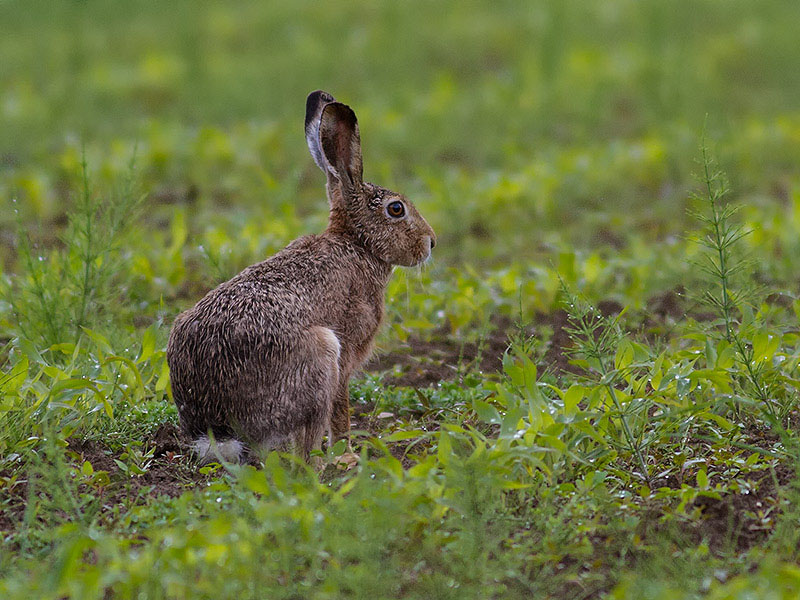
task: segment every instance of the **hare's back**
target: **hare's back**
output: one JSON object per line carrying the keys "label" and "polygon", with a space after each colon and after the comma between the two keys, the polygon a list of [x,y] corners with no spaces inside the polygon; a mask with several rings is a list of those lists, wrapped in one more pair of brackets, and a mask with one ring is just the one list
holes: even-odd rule
{"label": "hare's back", "polygon": [[174,325],[171,337],[176,341],[182,338],[204,345],[223,348],[228,343],[258,344],[288,335],[294,330],[303,329],[305,316],[309,312],[302,297],[282,284],[272,285],[268,283],[234,279],[211,291],[193,307],[178,317]]}

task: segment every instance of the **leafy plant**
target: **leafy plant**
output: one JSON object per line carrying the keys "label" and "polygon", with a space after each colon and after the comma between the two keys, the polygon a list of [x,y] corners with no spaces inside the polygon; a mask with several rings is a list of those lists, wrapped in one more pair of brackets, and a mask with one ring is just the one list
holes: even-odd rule
{"label": "leafy plant", "polygon": [[118,192],[109,197],[100,199],[92,189],[85,155],[81,164],[81,190],[77,197],[75,210],[69,214],[63,238],[63,248],[49,251],[41,247],[44,242],[33,242],[21,223],[18,227],[19,257],[26,276],[14,278],[14,284],[4,291],[4,300],[9,304],[14,315],[16,331],[28,341],[45,347],[61,343],[76,342],[83,334],[83,328],[100,326],[108,304],[120,298],[120,289],[129,284],[127,271],[124,267],[125,256],[121,249],[123,239],[134,219],[142,199],[136,192],[134,162],[133,158]]}
{"label": "leafy plant", "polygon": [[[709,250],[700,266],[715,282],[716,291],[707,290],[702,296],[708,305],[717,310],[723,327],[724,339],[733,349],[743,371],[737,379],[743,399],[753,397],[767,413],[771,421],[780,428],[795,404],[779,392],[781,376],[775,366],[782,335],[768,329],[759,321],[752,299],[758,292],[753,284],[743,287],[737,284],[745,270],[752,267],[752,262],[741,258],[736,252],[742,241],[750,232],[733,220],[739,208],[723,200],[729,192],[722,172],[718,170],[704,140],[701,146],[704,194],[703,200],[708,206],[707,213],[697,213],[696,217],[705,225],[705,230],[698,241]],[[782,402],[778,399],[780,395],[787,399]]]}

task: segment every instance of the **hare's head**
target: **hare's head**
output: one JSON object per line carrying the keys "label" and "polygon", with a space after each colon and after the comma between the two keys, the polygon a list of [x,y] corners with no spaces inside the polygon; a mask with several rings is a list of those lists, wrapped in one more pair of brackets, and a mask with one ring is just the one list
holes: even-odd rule
{"label": "hare's head", "polygon": [[317,91],[308,95],[305,124],[306,139],[314,161],[327,174],[327,192],[331,207],[329,230],[353,237],[376,257],[389,263],[406,266],[416,265],[428,259],[435,242],[435,233],[410,201],[400,194],[362,180],[362,158],[359,130],[356,116],[349,106],[335,101],[327,92]]}

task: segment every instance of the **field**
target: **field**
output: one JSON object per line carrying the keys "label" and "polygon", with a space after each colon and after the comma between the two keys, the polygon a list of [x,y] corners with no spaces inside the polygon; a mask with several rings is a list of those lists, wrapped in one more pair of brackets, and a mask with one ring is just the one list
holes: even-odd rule
{"label": "field", "polygon": [[[3,599],[448,598],[778,599],[800,597],[800,52],[796,51],[800,4],[791,1],[689,0],[377,2],[52,2],[7,0],[0,3],[0,595]],[[432,261],[420,268],[394,270],[375,356],[351,385],[353,455],[340,442],[327,449],[320,475],[289,454],[273,452],[254,464],[197,466],[178,430],[164,350],[172,320],[214,286],[328,222],[323,177],[309,156],[302,129],[306,94],[321,87],[356,109],[364,148],[365,179],[407,194],[438,233]]]}

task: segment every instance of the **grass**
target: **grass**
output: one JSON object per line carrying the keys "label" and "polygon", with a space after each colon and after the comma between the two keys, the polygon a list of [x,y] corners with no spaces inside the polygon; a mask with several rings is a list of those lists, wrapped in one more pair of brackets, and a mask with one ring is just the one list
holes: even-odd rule
{"label": "grass", "polygon": [[[800,592],[798,443],[800,212],[800,116],[793,103],[800,89],[795,29],[799,8],[792,2],[540,2],[279,4],[274,2],[138,4],[89,1],[72,3],[0,2],[0,204],[0,595],[5,598],[793,598]],[[396,270],[387,294],[387,321],[378,340],[378,356],[352,384],[355,460],[334,447],[320,478],[289,456],[268,455],[262,465],[195,467],[177,434],[164,351],[171,320],[219,282],[326,223],[321,176],[307,154],[301,127],[305,94],[320,87],[352,105],[360,118],[367,178],[407,193],[438,232],[434,263],[423,270]]]}

